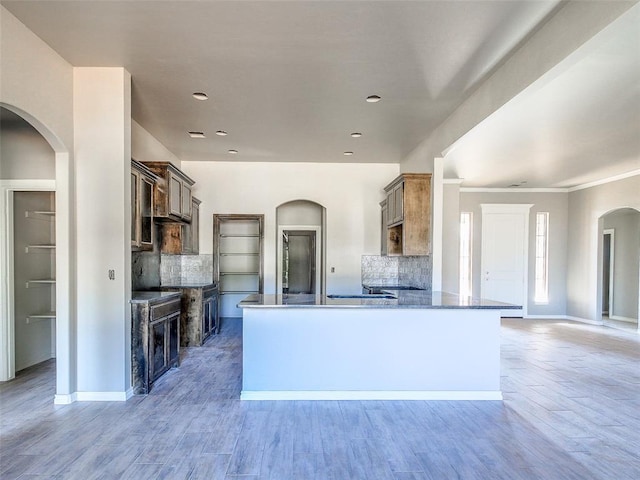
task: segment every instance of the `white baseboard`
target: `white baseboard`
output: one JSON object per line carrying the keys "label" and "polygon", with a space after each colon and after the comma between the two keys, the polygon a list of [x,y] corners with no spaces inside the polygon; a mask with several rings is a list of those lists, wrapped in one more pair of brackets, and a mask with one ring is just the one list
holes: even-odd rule
{"label": "white baseboard", "polygon": [[240,400],[356,400],[499,400],[503,399],[501,391],[246,391],[242,390]]}
{"label": "white baseboard", "polygon": [[117,402],[122,401],[126,401],[134,395],[132,387],[125,392],[75,392],[71,394],[56,394],[54,398],[54,404],[59,405],[65,405],[73,403],[77,401],[97,402],[104,401],[112,401]]}
{"label": "white baseboard", "polygon": [[54,404],[59,405],[67,405],[73,403],[77,401],[77,397],[76,393],[71,393],[73,394],[56,394],[54,398]]}
{"label": "white baseboard", "polygon": [[77,401],[88,401],[92,402],[107,401],[126,401],[128,392],[76,392],[76,397]]}
{"label": "white baseboard", "polygon": [[638,321],[638,319],[614,315],[609,317],[612,320],[624,322],[633,323],[637,323]]}
{"label": "white baseboard", "polygon": [[602,326],[604,323],[601,321],[585,319],[580,317],[576,317],[567,315],[528,315],[523,319],[542,320],[568,320],[593,325]]}

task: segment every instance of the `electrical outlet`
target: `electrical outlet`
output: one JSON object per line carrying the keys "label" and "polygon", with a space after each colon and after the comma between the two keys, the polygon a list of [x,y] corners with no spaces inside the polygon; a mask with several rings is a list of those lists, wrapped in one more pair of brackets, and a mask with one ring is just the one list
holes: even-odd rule
{"label": "electrical outlet", "polygon": [[335,267],[331,267],[331,273],[335,273]]}
{"label": "electrical outlet", "polygon": [[115,280],[115,270],[111,269],[109,270],[108,271],[108,278],[111,280]]}

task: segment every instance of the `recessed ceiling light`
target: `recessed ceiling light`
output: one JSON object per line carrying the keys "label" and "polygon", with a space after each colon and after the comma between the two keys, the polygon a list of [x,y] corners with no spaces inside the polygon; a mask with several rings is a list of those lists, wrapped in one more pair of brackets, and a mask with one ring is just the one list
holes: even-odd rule
{"label": "recessed ceiling light", "polygon": [[219,130],[215,132],[217,136],[218,135],[221,136],[225,136],[229,134],[225,131],[223,130]]}
{"label": "recessed ceiling light", "polygon": [[238,154],[238,151],[234,149],[231,149],[227,151],[229,152],[227,153],[232,154]]}
{"label": "recessed ceiling light", "polygon": [[345,151],[343,154],[346,156],[350,156],[354,154],[354,152],[350,151]]}
{"label": "recessed ceiling light", "polygon": [[206,138],[205,134],[203,132],[197,131],[189,131],[188,133],[191,138]]}
{"label": "recessed ceiling light", "polygon": [[206,93],[200,92],[194,92],[192,95],[195,99],[203,101],[206,100],[208,100],[208,96]]}
{"label": "recessed ceiling light", "polygon": [[381,97],[377,95],[371,95],[366,98],[367,103],[368,102],[371,103],[375,103],[380,101],[381,99]]}
{"label": "recessed ceiling light", "polygon": [[358,132],[354,132],[349,135],[354,138],[358,138],[362,136],[362,133]]}

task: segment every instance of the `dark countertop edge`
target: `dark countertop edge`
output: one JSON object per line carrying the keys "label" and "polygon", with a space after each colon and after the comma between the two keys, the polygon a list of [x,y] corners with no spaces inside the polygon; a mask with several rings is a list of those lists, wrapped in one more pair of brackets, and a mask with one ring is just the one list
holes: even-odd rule
{"label": "dark countertop edge", "polygon": [[201,283],[197,283],[183,283],[179,284],[161,285],[160,287],[156,287],[160,290],[174,289],[185,288],[204,288],[217,287],[217,284],[215,282]]}
{"label": "dark countertop edge", "polygon": [[147,303],[162,300],[166,300],[174,297],[179,299],[181,295],[180,292],[162,291],[132,291],[132,297],[130,303]]}
{"label": "dark countertop edge", "polygon": [[[446,292],[435,292],[436,304],[432,304],[434,295],[425,291],[400,291],[393,292],[399,297],[395,300],[358,298],[348,299],[332,299],[322,295],[301,296],[297,298],[301,303],[278,303],[278,295],[260,295],[251,300],[251,295],[237,305],[241,308],[366,308],[389,309],[445,309],[468,310],[520,310],[522,306],[514,305],[486,299],[471,298],[469,302],[461,303],[459,295]],[[296,297],[291,297],[290,301],[295,302]],[[268,303],[264,304],[265,296]]]}

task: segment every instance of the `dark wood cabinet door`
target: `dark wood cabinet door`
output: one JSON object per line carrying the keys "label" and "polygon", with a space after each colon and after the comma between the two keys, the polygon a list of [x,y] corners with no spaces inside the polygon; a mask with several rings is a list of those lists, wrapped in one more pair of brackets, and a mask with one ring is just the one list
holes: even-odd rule
{"label": "dark wood cabinet door", "polygon": [[149,375],[150,380],[153,381],[165,372],[169,368],[168,361],[168,338],[167,324],[165,320],[160,320],[150,324],[151,330],[149,340],[150,346],[149,344],[150,359],[149,366],[150,370]]}
{"label": "dark wood cabinet door", "polygon": [[180,332],[179,328],[180,324],[180,315],[178,314],[167,319],[168,329],[169,329],[168,336],[168,351],[169,355],[168,360],[168,366],[177,366],[179,362],[179,354]]}

